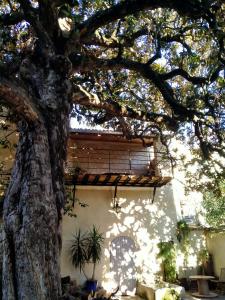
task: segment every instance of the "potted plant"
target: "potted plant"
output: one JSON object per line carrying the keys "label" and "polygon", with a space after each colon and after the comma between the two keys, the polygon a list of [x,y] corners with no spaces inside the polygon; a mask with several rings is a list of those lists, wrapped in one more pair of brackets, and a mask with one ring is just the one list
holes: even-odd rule
{"label": "potted plant", "polygon": [[87,260],[87,256],[86,252],[87,246],[87,241],[86,234],[82,234],[80,229],[74,234],[73,238],[72,243],[70,250],[72,262],[75,268],[79,268],[80,272],[83,271],[84,274],[86,278],[88,278],[87,277],[84,271],[84,266]]}
{"label": "potted plant", "polygon": [[[100,233],[98,229],[94,226],[88,231],[82,234],[80,228],[74,236],[71,247],[71,252],[72,262],[75,268],[79,268],[84,274],[87,280],[86,283],[86,287],[87,291],[92,292],[96,291],[97,285],[97,281],[95,278],[96,263],[100,262],[102,251],[102,247],[104,240],[103,233]],[[90,263],[94,264],[93,265],[92,274],[90,279],[86,274],[84,269],[85,265]]]}

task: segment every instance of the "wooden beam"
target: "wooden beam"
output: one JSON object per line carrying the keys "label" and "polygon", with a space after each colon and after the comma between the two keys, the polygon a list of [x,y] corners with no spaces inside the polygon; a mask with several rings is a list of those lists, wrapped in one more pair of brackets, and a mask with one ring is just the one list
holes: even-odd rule
{"label": "wooden beam", "polygon": [[162,179],[161,177],[157,177],[155,178],[154,179],[154,180],[150,182],[149,186],[154,187],[159,187],[162,185],[160,184]]}
{"label": "wooden beam", "polygon": [[123,182],[123,185],[126,186],[129,182],[131,179],[131,178],[128,174],[127,177]]}
{"label": "wooden beam", "polygon": [[141,174],[140,176],[138,176],[136,180],[131,184],[133,186],[137,184],[143,177]]}
{"label": "wooden beam", "polygon": [[71,140],[75,141],[73,140],[80,141],[78,140],[93,141],[113,142],[128,144],[129,145],[135,144],[139,145],[143,145],[143,139],[145,144],[147,144],[148,147],[153,145],[155,137],[154,136],[150,136],[141,138],[131,139],[133,140],[128,140],[120,133],[114,134],[116,133],[105,133],[100,131],[92,132],[94,131],[88,132],[88,130],[85,132],[77,132],[79,131],[70,132],[69,137],[69,141]]}
{"label": "wooden beam", "polygon": [[[170,182],[172,178],[170,177],[163,177],[159,176],[155,177],[140,175],[135,177],[134,181],[132,183],[133,177],[132,175],[122,174],[116,174],[110,173],[112,174],[90,174],[70,176],[65,176],[65,184],[68,185],[87,185],[110,186],[114,186],[116,185],[121,186],[125,186],[136,187],[134,186],[143,187],[160,187],[165,185],[169,182]],[[1,179],[1,174],[0,177]]]}
{"label": "wooden beam", "polygon": [[101,175],[96,175],[96,176],[92,182],[92,185],[96,185],[98,183],[100,176]]}
{"label": "wooden beam", "polygon": [[102,185],[103,185],[107,184],[111,177],[111,174],[107,174],[106,176],[105,174],[105,178],[103,182],[102,181]]}
{"label": "wooden beam", "polygon": [[140,186],[144,186],[149,183],[150,183],[151,179],[149,178],[145,180],[140,184]]}
{"label": "wooden beam", "polygon": [[119,182],[122,176],[120,175],[118,175],[114,181],[113,180],[112,185],[118,185]]}

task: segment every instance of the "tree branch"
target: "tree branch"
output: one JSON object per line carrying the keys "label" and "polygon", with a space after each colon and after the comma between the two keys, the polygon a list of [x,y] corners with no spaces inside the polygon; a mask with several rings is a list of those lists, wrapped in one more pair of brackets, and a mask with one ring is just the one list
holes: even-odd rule
{"label": "tree branch", "polygon": [[128,0],[126,1],[122,1],[108,9],[100,11],[95,14],[81,24],[78,29],[83,37],[92,35],[96,29],[116,20],[124,17],[128,15],[140,12],[147,9],[152,10],[158,8],[167,8],[176,10],[179,14],[188,16],[194,19],[205,16],[209,10],[209,1],[188,0],[183,2],[176,0],[140,0]]}
{"label": "tree branch", "polygon": [[[120,46],[125,47],[132,47],[136,39],[142,36],[149,34],[149,31],[146,27],[135,32],[129,36],[127,36],[119,35],[116,39],[113,37],[107,38],[103,36],[100,37],[102,38],[93,37],[90,39],[87,38],[86,40],[84,39],[83,41],[85,45],[92,45],[109,48],[119,48]],[[120,43],[119,39],[123,39],[123,41],[124,42]]]}
{"label": "tree branch", "polygon": [[50,39],[46,30],[41,23],[38,18],[36,9],[34,9],[31,5],[29,1],[25,0],[18,0],[24,12],[24,15],[26,19],[31,25],[35,31],[37,35],[37,36],[42,42],[45,49],[48,49],[48,51],[52,50],[54,48],[51,39]]}
{"label": "tree branch", "polygon": [[184,34],[185,30],[183,30],[182,33],[172,36],[169,36],[169,35],[161,37],[161,41],[166,43],[170,43],[175,42],[179,43],[186,49],[189,54],[191,54],[192,53],[191,48],[183,39],[184,38]]}
{"label": "tree branch", "polygon": [[31,99],[30,99],[25,90],[15,84],[10,80],[5,79],[0,76],[0,101],[7,104],[15,113],[26,119],[28,121],[32,122],[38,119],[38,115],[34,107],[33,107]]}
{"label": "tree branch", "polygon": [[70,55],[70,59],[74,66],[78,71],[87,71],[94,68],[104,70],[112,69],[116,70],[121,69],[127,69],[132,70],[140,74],[144,78],[150,80],[160,92],[166,102],[168,103],[175,114],[179,114],[182,120],[187,118],[192,119],[194,115],[200,115],[202,114],[194,110],[186,107],[180,103],[179,103],[174,94],[171,86],[162,77],[163,74],[161,74],[153,70],[149,65],[126,59],[121,58],[119,59],[99,59],[95,57],[87,57],[74,55]]}
{"label": "tree branch", "polygon": [[181,76],[187,80],[187,81],[192,82],[192,83],[197,85],[202,84],[209,82],[211,83],[216,80],[219,74],[219,73],[223,68],[223,66],[221,65],[210,75],[206,77],[204,77],[190,76],[187,71],[184,70],[180,68],[176,69],[173,70],[167,73],[160,75],[160,77],[164,80],[172,79],[172,78],[177,76]]}
{"label": "tree branch", "polygon": [[122,106],[114,100],[101,101],[96,94],[93,94],[87,91],[82,87],[80,85],[76,85],[74,88],[73,98],[73,102],[91,109],[99,109],[106,110],[108,114],[117,117],[125,117],[145,121],[149,121],[159,125],[166,124],[171,130],[176,130],[178,125],[176,120],[169,116],[162,114],[150,112],[141,111],[137,111],[127,106]]}

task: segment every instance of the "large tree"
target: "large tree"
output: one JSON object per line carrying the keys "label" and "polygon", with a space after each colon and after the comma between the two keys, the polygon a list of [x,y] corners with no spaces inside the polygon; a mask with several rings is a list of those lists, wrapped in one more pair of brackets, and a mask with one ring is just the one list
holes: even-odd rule
{"label": "large tree", "polygon": [[224,20],[225,6],[221,0],[129,0],[125,1],[113,0],[54,0],[2,0],[0,6],[0,101],[12,111],[20,133],[15,162],[11,179],[4,203],[4,228],[3,299],[58,299],[61,293],[59,264],[60,244],[60,225],[65,198],[63,177],[69,119],[71,112],[79,117],[83,115],[91,122],[99,124],[106,123],[121,130],[129,138],[147,133],[158,133],[165,144],[167,138],[175,132],[177,137],[187,140],[197,153],[200,148],[203,159],[209,159],[224,155],[223,141],[224,127],[224,91],[225,85]]}

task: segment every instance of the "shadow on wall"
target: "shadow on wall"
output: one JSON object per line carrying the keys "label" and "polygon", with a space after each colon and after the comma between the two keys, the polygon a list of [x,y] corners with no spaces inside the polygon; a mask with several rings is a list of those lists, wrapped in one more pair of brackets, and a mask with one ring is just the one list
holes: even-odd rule
{"label": "shadow on wall", "polygon": [[[112,241],[117,235],[124,235],[133,239],[135,243],[136,247],[134,258],[136,269],[136,278],[142,281],[153,282],[156,273],[160,271],[160,266],[156,258],[158,250],[157,244],[161,241],[168,241],[172,239],[175,234],[175,225],[177,220],[176,216],[176,212],[173,201],[172,189],[168,186],[157,190],[154,203],[152,205],[152,197],[153,195],[151,190],[143,192],[140,190],[136,199],[132,197],[132,191],[122,191],[118,194],[120,195],[119,202],[122,208],[121,213],[117,215],[117,222],[113,222],[111,225],[109,224],[106,234],[107,240]],[[112,274],[107,265],[107,260],[110,255],[110,243],[109,246],[105,251],[105,278],[111,281]]]}
{"label": "shadow on wall", "polygon": [[[136,188],[119,188],[117,194],[121,209],[120,213],[116,213],[112,208],[112,199],[114,191],[112,188],[81,187],[77,189],[77,196],[81,202],[87,203],[89,207],[81,208],[76,204],[74,208],[78,218],[65,217],[63,223],[63,245],[61,263],[62,276],[69,275],[80,283],[85,280],[78,270],[74,270],[69,257],[68,252],[72,235],[78,228],[86,229],[90,227],[94,224],[99,228],[101,232],[105,232],[105,240],[102,259],[100,264],[96,267],[96,275],[98,279],[108,291],[116,285],[120,284],[122,293],[132,292],[133,282],[126,282],[127,278],[144,281],[150,284],[155,282],[162,274],[161,269],[160,262],[157,258],[159,242],[172,240],[176,243],[177,206],[175,206],[173,194],[171,186],[167,185],[157,190],[154,203],[152,205],[153,189],[149,188],[138,189]],[[196,243],[193,242],[193,249],[190,249],[195,257],[197,252],[202,246],[202,242]],[[179,259],[177,268],[183,265],[182,259]],[[195,260],[188,262],[190,266],[194,266]],[[115,263],[116,259],[120,263]],[[88,273],[88,267],[86,271]]]}
{"label": "shadow on wall", "polygon": [[136,247],[134,242],[131,238],[124,236],[119,236],[114,239],[111,243],[110,248],[110,266],[111,282],[118,286],[122,295],[134,294],[136,289],[136,274],[135,261]]}

